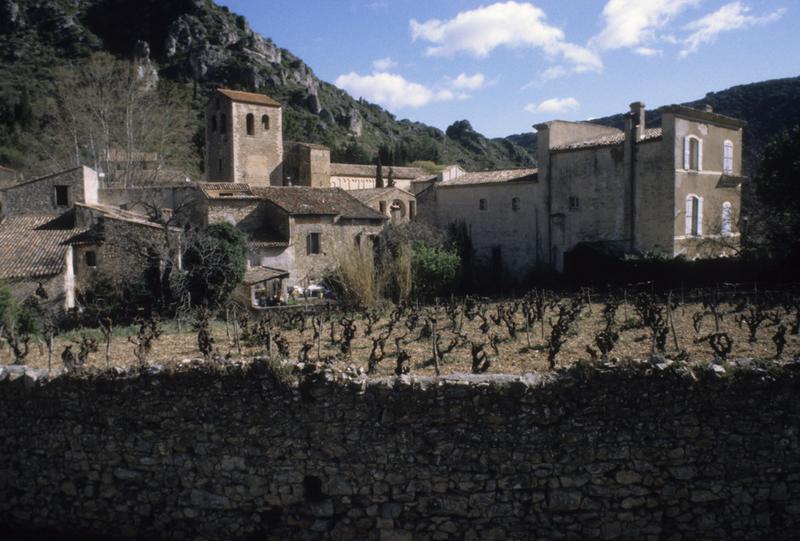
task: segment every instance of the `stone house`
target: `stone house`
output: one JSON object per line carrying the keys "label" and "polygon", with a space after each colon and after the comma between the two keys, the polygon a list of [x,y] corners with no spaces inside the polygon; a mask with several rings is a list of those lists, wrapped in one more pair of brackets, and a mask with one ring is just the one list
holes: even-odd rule
{"label": "stone house", "polygon": [[515,277],[522,277],[534,267],[543,265],[546,253],[546,237],[547,225],[544,190],[539,181],[537,169],[528,168],[467,173],[430,187],[418,195],[421,219],[445,228],[453,224],[463,224],[471,238],[476,266],[499,276],[503,271],[512,273]]}
{"label": "stone house", "polygon": [[[538,171],[521,184],[514,181],[512,172],[469,173],[450,181],[435,184],[417,194],[420,219],[443,226],[462,221],[471,229],[477,257],[485,259],[489,249],[494,255],[490,259],[515,274],[541,266],[563,271],[572,251],[579,246],[630,254],[646,253],[693,258],[729,255],[739,243],[738,219],[741,207],[742,133],[744,122],[711,112],[673,105],[662,111],[661,127],[647,128],[644,103],[632,103],[623,130],[587,122],[552,121],[538,125]],[[523,211],[513,211],[514,198],[519,196]]]}
{"label": "stone house", "polygon": [[[0,189],[0,280],[8,284],[14,297],[22,300],[38,292],[46,297],[47,303],[59,311],[75,308],[77,293],[88,286],[98,273],[121,274],[143,271],[153,260],[153,250],[159,257],[170,252],[179,266],[179,245],[173,246],[171,251],[163,246],[164,230],[162,225],[151,222],[145,215],[98,203],[100,196],[96,171],[81,167]],[[180,243],[180,230],[171,229],[172,239]]]}
{"label": "stone house", "polygon": [[[252,287],[250,297],[255,306],[261,290],[268,290],[270,297],[279,291],[282,297],[288,287],[316,284],[336,265],[340,255],[355,246],[365,245],[379,235],[387,220],[386,216],[364,204],[347,192],[338,188],[294,187],[256,187],[234,183],[204,183],[199,185],[203,195],[201,202],[206,223],[231,223],[248,236],[248,271]],[[262,276],[267,279],[252,282]]]}
{"label": "stone house", "polygon": [[417,207],[416,197],[409,192],[395,186],[395,187],[365,189],[361,190],[353,190],[348,192],[353,196],[366,205],[378,211],[382,214],[388,217],[392,224],[396,224],[407,223],[416,217]]}
{"label": "stone house", "polygon": [[0,166],[0,188],[8,187],[13,185],[17,183],[20,178],[19,173],[15,170],[4,166]]}

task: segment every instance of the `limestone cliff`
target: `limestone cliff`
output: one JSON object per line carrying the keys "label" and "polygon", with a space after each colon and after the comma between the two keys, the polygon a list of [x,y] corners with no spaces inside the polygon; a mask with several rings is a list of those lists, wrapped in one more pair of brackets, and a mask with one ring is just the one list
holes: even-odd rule
{"label": "limestone cliff", "polygon": [[25,151],[15,135],[36,129],[36,103],[46,98],[42,90],[52,68],[96,51],[106,51],[121,57],[141,56],[144,51],[160,77],[189,86],[194,90],[194,106],[198,114],[198,137],[202,138],[199,117],[201,106],[210,89],[220,86],[267,93],[284,104],[284,138],[322,143],[331,147],[334,159],[365,162],[374,160],[381,146],[406,160],[430,160],[473,168],[531,165],[531,153],[504,139],[491,140],[473,132],[467,139],[450,137],[442,131],[422,124],[398,119],[377,105],[354,99],[347,93],[317,78],[310,67],[292,53],[252,30],[245,18],[215,4],[212,0],[0,0],[0,76],[9,83],[0,88],[0,124],[6,133],[0,137],[0,163],[15,163]]}

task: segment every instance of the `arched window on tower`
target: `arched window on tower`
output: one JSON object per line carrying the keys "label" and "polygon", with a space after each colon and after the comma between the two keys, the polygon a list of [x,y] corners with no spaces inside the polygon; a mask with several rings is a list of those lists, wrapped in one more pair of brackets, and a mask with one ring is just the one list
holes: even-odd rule
{"label": "arched window on tower", "polygon": [[724,141],[723,154],[723,172],[726,174],[733,174],[734,146],[732,142],[728,140]]}
{"label": "arched window on tower", "polygon": [[216,114],[212,115],[211,116],[211,130],[212,132],[216,132],[217,130],[217,118]]}
{"label": "arched window on tower", "polygon": [[227,132],[227,118],[226,116],[223,112],[220,116],[220,130],[222,134],[226,134]]}
{"label": "arched window on tower", "polygon": [[724,238],[732,235],[733,220],[732,205],[730,202],[724,202],[722,206],[721,221],[721,234]]}
{"label": "arched window on tower", "polygon": [[270,124],[269,120],[269,116],[265,114],[266,115],[262,115],[261,120],[262,127],[263,131],[265,131],[269,130],[269,124]]}
{"label": "arched window on tower", "polygon": [[251,135],[249,136],[255,135],[255,122],[254,115],[251,113],[246,115],[246,127],[247,135]]}
{"label": "arched window on tower", "polygon": [[702,236],[703,234],[702,226],[703,212],[703,198],[693,194],[689,194],[686,199],[685,232],[685,236]]}

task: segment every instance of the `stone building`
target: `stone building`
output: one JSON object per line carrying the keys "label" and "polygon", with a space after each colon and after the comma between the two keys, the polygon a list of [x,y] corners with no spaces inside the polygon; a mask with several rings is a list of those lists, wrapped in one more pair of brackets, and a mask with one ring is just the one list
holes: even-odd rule
{"label": "stone building", "polygon": [[470,236],[476,265],[499,277],[503,271],[512,273],[515,277],[522,277],[534,267],[542,265],[546,259],[546,245],[547,219],[543,189],[536,169],[529,168],[467,173],[430,187],[418,195],[420,218],[445,228],[453,224],[463,224]]}
{"label": "stone building", "polygon": [[142,272],[151,262],[160,262],[162,257],[170,257],[180,266],[180,230],[170,228],[170,235],[176,246],[164,246],[164,230],[162,225],[150,221],[147,215],[99,203],[103,190],[98,189],[98,174],[90,168],[80,167],[5,188],[0,191],[0,279],[9,285],[13,297],[22,300],[38,292],[46,297],[47,303],[57,310],[65,310],[75,307],[77,294],[88,287],[98,273],[121,276]]}
{"label": "stone building", "polygon": [[279,103],[266,95],[225,89],[218,89],[209,101],[206,110],[206,173],[209,181],[235,182],[246,183],[256,186],[283,185],[282,109]]}
{"label": "stone building", "polygon": [[391,224],[397,224],[406,223],[416,218],[417,206],[416,197],[411,193],[397,187],[388,187],[386,188],[376,188],[350,191],[349,193],[358,199],[358,200],[389,218]]}
{"label": "stone building", "polygon": [[[541,266],[563,271],[570,253],[579,246],[632,254],[648,253],[692,258],[730,255],[739,242],[738,219],[741,208],[742,134],[744,122],[711,112],[673,105],[662,111],[661,127],[648,128],[645,123],[645,105],[636,101],[626,116],[624,130],[585,122],[552,121],[538,125],[538,172],[522,183],[490,180],[514,177],[513,172],[470,173],[448,182],[438,183],[417,194],[420,218],[443,227],[462,220],[471,230],[478,256],[485,259],[489,249],[494,255],[489,258],[515,274]],[[514,211],[514,197],[518,197],[521,211]]]}
{"label": "stone building", "polygon": [[[315,285],[336,265],[340,256],[354,246],[366,245],[379,235],[387,219],[385,215],[362,203],[347,192],[338,188],[294,187],[256,187],[235,183],[200,183],[203,196],[201,203],[206,223],[231,223],[248,236],[248,271],[252,285],[250,297],[254,305],[259,305],[260,291],[267,290],[269,297],[278,294],[284,297],[287,287]],[[265,280],[257,280],[262,275]]]}
{"label": "stone building", "polygon": [[[377,165],[366,165],[334,163],[331,167],[330,185],[347,190],[359,190],[376,188],[377,170]],[[415,167],[383,166],[381,168],[384,186],[388,186],[389,173],[391,172],[395,187],[396,186],[410,192],[412,181],[432,176],[423,169]]]}

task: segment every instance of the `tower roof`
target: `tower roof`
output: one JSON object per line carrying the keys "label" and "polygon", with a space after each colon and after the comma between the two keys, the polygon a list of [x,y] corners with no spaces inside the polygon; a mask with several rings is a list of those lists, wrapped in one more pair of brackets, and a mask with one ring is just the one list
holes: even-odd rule
{"label": "tower roof", "polygon": [[218,87],[217,92],[232,100],[232,101],[280,108],[281,104],[268,96],[262,94],[219,88]]}

